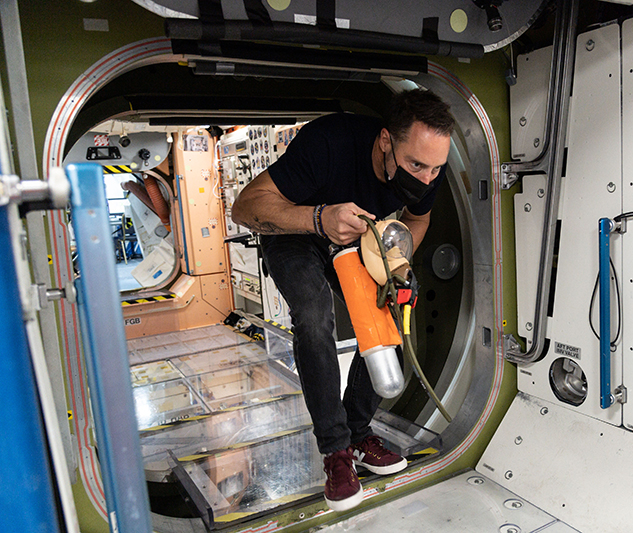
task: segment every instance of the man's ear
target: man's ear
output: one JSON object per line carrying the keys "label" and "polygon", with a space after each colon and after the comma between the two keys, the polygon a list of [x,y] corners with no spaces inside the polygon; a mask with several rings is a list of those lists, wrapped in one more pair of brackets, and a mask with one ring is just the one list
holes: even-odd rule
{"label": "man's ear", "polygon": [[390,135],[387,129],[386,128],[382,128],[379,135],[379,145],[382,151],[386,153],[387,153],[391,143]]}

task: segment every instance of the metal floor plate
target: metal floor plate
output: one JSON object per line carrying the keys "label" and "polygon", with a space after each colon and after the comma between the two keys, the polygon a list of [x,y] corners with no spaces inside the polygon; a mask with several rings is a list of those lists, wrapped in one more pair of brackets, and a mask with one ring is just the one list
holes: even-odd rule
{"label": "metal floor plate", "polygon": [[387,531],[396,531],[400,533],[456,533],[579,533],[579,532],[480,474],[471,470],[432,486],[371,509],[349,519],[323,528],[321,532],[353,531],[367,533],[383,533]]}

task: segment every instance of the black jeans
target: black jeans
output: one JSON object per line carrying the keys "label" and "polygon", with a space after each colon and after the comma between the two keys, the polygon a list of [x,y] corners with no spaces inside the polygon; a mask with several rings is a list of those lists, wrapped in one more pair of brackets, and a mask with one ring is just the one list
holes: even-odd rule
{"label": "black jeans", "polygon": [[326,454],[347,448],[350,443],[357,443],[372,434],[369,424],[382,398],[374,392],[364,360],[357,350],[352,363],[343,400],[340,395],[340,373],[335,341],[333,337],[334,325],[332,290],[343,300],[341,291],[328,249],[329,241],[310,235],[277,235],[261,237],[263,255],[269,272],[289,306],[294,336],[294,355],[306,403],[313,422],[314,430],[320,452]]}

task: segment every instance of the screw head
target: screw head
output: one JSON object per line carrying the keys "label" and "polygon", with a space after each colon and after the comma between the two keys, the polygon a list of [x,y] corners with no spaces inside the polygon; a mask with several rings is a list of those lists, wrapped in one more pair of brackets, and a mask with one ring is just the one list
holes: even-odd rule
{"label": "screw head", "polygon": [[540,144],[540,140],[539,138],[535,138],[533,142],[535,148],[537,148]]}
{"label": "screw head", "polygon": [[587,51],[592,51],[595,47],[595,42],[591,39],[587,41],[585,47]]}
{"label": "screw head", "polygon": [[469,478],[468,478],[467,482],[470,484],[475,485],[481,485],[485,482],[483,478],[478,476],[473,476]]}
{"label": "screw head", "polygon": [[537,195],[539,198],[543,198],[545,194],[545,193],[544,189],[540,188],[542,189],[538,189],[537,194]]}
{"label": "screw head", "polygon": [[548,414],[549,410],[547,407],[543,407],[540,411],[541,415],[545,416],[546,415]]}
{"label": "screw head", "polygon": [[509,499],[504,502],[504,506],[509,509],[519,509],[523,507],[523,503],[521,500],[512,498],[513,499]]}
{"label": "screw head", "polygon": [[524,206],[524,211],[526,212],[530,212],[532,207],[531,204],[527,203]]}
{"label": "screw head", "polygon": [[523,127],[526,125],[527,121],[526,117],[524,116],[522,116],[519,121],[520,126]]}
{"label": "screw head", "polygon": [[504,475],[505,478],[509,480],[513,478],[513,472],[511,471],[506,471]]}
{"label": "screw head", "polygon": [[521,436],[517,436],[515,439],[515,443],[516,445],[520,445],[523,441],[522,437]]}
{"label": "screw head", "polygon": [[531,322],[527,322],[525,326],[527,331],[531,331],[533,327],[533,324]]}
{"label": "screw head", "polygon": [[616,188],[616,187],[615,183],[611,182],[609,182],[607,186],[607,189],[609,193],[611,193],[615,192]]}

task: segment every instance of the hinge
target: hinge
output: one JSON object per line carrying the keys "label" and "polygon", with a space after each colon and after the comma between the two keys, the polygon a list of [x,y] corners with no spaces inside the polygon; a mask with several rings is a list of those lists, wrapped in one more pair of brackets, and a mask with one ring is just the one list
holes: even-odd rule
{"label": "hinge", "polygon": [[615,399],[618,403],[624,404],[627,403],[628,398],[627,389],[624,385],[620,385],[613,391],[613,395]]}
{"label": "hinge", "polygon": [[517,340],[516,340],[512,334],[507,334],[503,336],[504,351],[507,355],[508,352],[516,352],[521,350],[521,346]]}
{"label": "hinge", "polygon": [[38,284],[32,285],[34,305],[34,308],[39,311],[47,307],[49,301],[55,301],[64,298],[71,304],[76,302],[76,290],[73,283],[68,281],[65,288],[60,289],[54,288],[48,290],[44,284]]}
{"label": "hinge", "polygon": [[519,179],[519,174],[515,172],[511,172],[506,164],[501,166],[501,187],[503,190],[507,190],[511,188]]}

